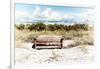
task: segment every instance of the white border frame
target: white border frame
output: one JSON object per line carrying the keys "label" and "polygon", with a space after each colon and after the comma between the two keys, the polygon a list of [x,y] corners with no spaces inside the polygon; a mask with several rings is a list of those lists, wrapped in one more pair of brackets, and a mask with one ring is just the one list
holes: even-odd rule
{"label": "white border frame", "polygon": [[[11,0],[11,2],[10,2],[11,4],[10,4],[11,9],[10,10],[12,11],[10,13],[11,14],[11,23],[10,24],[11,24],[11,28],[10,29],[11,29],[11,52],[10,52],[11,58],[10,58],[10,67],[11,69],[23,69],[23,67],[24,67],[25,69],[28,69],[28,68],[25,68],[26,66],[21,66],[19,65],[19,66],[17,66],[15,65],[15,47],[14,47],[15,45],[14,46],[15,38],[14,38],[14,24],[15,22],[14,22],[14,18],[16,17],[14,16],[15,11],[14,11],[15,7],[14,6],[15,6],[15,3],[25,3],[26,4],[54,5],[57,6],[58,5],[59,6],[60,5],[60,6],[75,6],[75,7],[95,7],[95,3],[93,4],[93,1],[92,4],[91,3],[87,3],[87,1],[85,3],[81,3],[81,0],[77,0],[77,1],[80,1],[80,2],[72,2],[73,0],[70,0],[70,1],[69,0],[61,0],[66,2],[66,1],[69,1],[67,3],[61,2],[56,0],[52,2],[51,0],[43,1],[42,0]],[[38,67],[39,65],[35,65],[35,67]],[[30,69],[33,68],[34,66],[30,66],[31,68]],[[42,67],[45,67],[45,65],[42,66]],[[55,65],[52,65],[55,66]],[[72,2],[72,3],[71,2]],[[59,64],[58,64],[59,65]],[[41,65],[40,65],[41,66]]]}
{"label": "white border frame", "polygon": [[10,31],[11,35],[10,37],[11,37],[10,41],[11,39],[11,44],[10,48],[11,46],[10,55],[10,68],[13,69],[15,65],[14,62],[15,62],[14,59],[14,53],[15,55],[14,46],[14,1],[12,0],[10,2],[10,7],[11,13],[10,11],[11,17],[10,15],[11,19],[10,18],[11,22],[10,20],[11,27],[10,25],[11,33]]}

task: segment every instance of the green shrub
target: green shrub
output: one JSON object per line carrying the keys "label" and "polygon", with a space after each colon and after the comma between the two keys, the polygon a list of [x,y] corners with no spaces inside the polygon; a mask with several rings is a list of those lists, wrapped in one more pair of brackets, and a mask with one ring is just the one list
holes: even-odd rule
{"label": "green shrub", "polygon": [[68,25],[58,24],[47,24],[47,25],[42,22],[35,22],[37,23],[29,24],[25,24],[27,25],[22,24],[16,25],[15,23],[15,27],[20,30],[27,29],[31,31],[33,30],[37,31],[41,31],[45,30],[54,31],[58,30],[67,31],[74,30],[75,31],[84,30],[88,30],[88,24],[78,24],[70,25],[66,26]]}

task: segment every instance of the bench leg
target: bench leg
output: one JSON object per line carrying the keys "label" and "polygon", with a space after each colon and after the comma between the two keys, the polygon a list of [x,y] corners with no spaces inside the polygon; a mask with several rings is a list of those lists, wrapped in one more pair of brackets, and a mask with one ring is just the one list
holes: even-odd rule
{"label": "bench leg", "polygon": [[35,43],[34,45],[33,43],[32,48],[35,49],[36,45],[35,47]]}

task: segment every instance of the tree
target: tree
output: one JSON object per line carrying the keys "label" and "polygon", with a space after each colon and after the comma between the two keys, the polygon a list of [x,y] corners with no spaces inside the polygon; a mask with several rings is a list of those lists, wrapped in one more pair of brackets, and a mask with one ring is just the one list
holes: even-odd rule
{"label": "tree", "polygon": [[21,25],[16,25],[16,28],[20,30],[22,30],[26,27],[25,26],[24,24],[19,24]]}
{"label": "tree", "polygon": [[28,28],[30,31],[35,30],[35,24],[31,24]]}
{"label": "tree", "polygon": [[36,23],[34,28],[36,29],[34,30],[40,31],[45,30],[46,26],[44,23],[40,22],[39,22],[37,23]]}

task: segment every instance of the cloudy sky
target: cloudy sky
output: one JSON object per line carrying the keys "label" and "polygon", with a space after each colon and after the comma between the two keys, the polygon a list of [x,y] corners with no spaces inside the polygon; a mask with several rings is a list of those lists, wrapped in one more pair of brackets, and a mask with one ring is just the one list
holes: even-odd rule
{"label": "cloudy sky", "polygon": [[88,20],[88,21],[92,22],[94,17],[93,15],[94,11],[93,11],[94,9],[90,7],[76,7],[72,6],[74,7],[70,6],[55,6],[45,5],[31,4],[17,4],[19,3],[15,4],[15,21],[16,23],[29,22],[36,22],[40,21],[47,22],[51,22],[55,23],[53,22],[60,23],[67,23],[80,22],[84,22]]}

